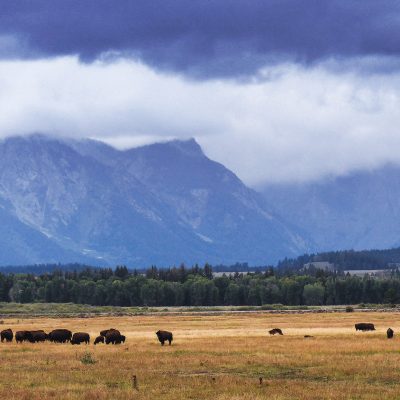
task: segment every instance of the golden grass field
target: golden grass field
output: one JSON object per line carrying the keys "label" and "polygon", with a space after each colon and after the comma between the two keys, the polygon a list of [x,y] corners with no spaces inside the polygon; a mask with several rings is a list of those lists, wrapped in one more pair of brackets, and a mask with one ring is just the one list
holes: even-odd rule
{"label": "golden grass field", "polygon": [[[0,399],[161,399],[165,400],[196,399],[400,399],[400,314],[383,312],[355,313],[289,314],[248,313],[217,315],[193,315],[74,318],[58,319],[53,318],[5,319],[1,329],[26,330],[43,329],[47,332],[55,328],[64,327],[74,331],[87,331],[94,338],[100,330],[112,327],[117,328],[128,338],[123,345],[81,345],[42,343],[32,344],[0,343]],[[171,330],[174,334],[174,345],[161,347],[154,333],[159,329]],[[374,332],[356,332],[353,324],[357,322],[373,322],[378,329]],[[284,336],[269,336],[266,330],[279,326],[284,332]],[[88,350],[97,362],[93,364],[83,364],[81,359]],[[395,339],[386,340],[386,330],[389,326],[395,330]],[[132,374],[137,376],[138,390],[132,388]],[[314,335],[306,340],[303,335]],[[260,386],[259,377],[264,380]]]}

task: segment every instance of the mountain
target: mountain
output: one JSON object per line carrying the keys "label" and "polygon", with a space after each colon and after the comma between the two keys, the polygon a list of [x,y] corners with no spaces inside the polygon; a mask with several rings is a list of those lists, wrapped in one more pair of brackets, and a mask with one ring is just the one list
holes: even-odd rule
{"label": "mountain", "polygon": [[230,171],[222,165],[207,158],[195,140],[167,142],[121,151],[100,142],[92,140],[57,139],[40,134],[26,137],[13,137],[0,142],[0,264],[64,262],[82,262],[97,265],[113,265],[123,263],[133,267],[148,267],[151,263],[163,266],[182,263],[232,263],[245,261],[254,264],[272,263],[284,256],[293,256],[308,250],[307,242],[294,227],[286,223],[269,209],[260,195],[247,187]]}
{"label": "mountain", "polygon": [[344,249],[382,249],[400,246],[400,167],[396,165],[387,165],[376,170],[366,171],[359,171],[343,176],[314,183],[300,184],[271,184],[259,189],[276,213],[284,213],[285,217],[303,230],[303,234],[308,237],[314,242],[313,251],[322,251]]}

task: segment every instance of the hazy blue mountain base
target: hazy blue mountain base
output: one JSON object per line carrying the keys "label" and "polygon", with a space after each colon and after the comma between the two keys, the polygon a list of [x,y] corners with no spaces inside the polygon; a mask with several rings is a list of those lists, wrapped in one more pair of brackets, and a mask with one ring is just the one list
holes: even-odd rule
{"label": "hazy blue mountain base", "polygon": [[304,184],[284,184],[266,185],[261,189],[267,202],[272,205],[275,212],[282,215],[294,224],[302,228],[304,235],[311,238],[314,243],[312,251],[326,251],[344,249],[382,249],[400,246],[400,167],[392,164],[372,171],[361,171],[333,179],[326,179],[320,182]]}
{"label": "hazy blue mountain base", "polygon": [[170,142],[121,151],[95,141],[58,140],[39,135],[11,138],[0,142],[0,265],[80,262],[95,265],[126,264],[131,267],[143,268],[153,264],[164,266],[185,263],[231,264],[237,262],[263,265],[276,262],[280,258],[301,254],[309,249],[308,242],[298,229],[286,223],[268,208],[261,196],[247,187],[230,171],[223,166],[207,158],[194,140]]}

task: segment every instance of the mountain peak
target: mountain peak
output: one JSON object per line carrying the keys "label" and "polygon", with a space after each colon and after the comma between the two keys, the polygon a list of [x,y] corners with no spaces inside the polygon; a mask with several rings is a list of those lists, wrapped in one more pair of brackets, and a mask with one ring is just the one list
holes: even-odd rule
{"label": "mountain peak", "polygon": [[12,262],[37,263],[51,260],[66,262],[88,260],[95,265],[127,264],[135,267],[155,264],[163,266],[186,262],[232,263],[245,260],[259,265],[264,260],[273,262],[285,255],[296,255],[305,250],[292,238],[297,235],[272,216],[256,194],[244,186],[229,170],[205,156],[196,140],[175,140],[122,151],[93,140],[60,138],[56,136],[33,135],[11,138],[0,145],[0,265]]}
{"label": "mountain peak", "polygon": [[146,153],[150,152],[153,153],[164,153],[170,151],[185,155],[186,156],[194,157],[205,156],[201,147],[194,138],[186,140],[182,140],[178,139],[165,142],[160,142],[151,144],[128,150],[129,151],[135,152],[137,151]]}
{"label": "mountain peak", "polygon": [[194,138],[191,138],[187,140],[174,140],[168,143],[176,148],[188,154],[197,155],[204,155],[204,154],[201,147]]}

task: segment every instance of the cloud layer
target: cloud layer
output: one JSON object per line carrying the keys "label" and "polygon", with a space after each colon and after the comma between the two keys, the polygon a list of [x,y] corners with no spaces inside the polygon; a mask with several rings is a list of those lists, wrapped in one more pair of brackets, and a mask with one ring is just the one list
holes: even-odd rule
{"label": "cloud layer", "polygon": [[[138,62],[126,60],[107,62],[80,63],[77,57],[70,56],[51,59],[0,61],[0,136],[38,132],[74,137],[95,137],[121,147],[125,147],[160,140],[195,137],[210,157],[224,163],[249,184],[256,185],[266,181],[300,181],[317,179],[324,176],[343,174],[354,169],[376,167],[388,161],[400,162],[400,133],[400,74],[391,68],[391,73],[377,73],[367,76],[346,70],[340,73],[340,64],[333,60],[307,67],[292,63],[283,63],[261,69],[256,79],[241,81],[235,79],[191,80],[178,75],[163,73]],[[376,61],[371,57],[354,59],[352,64],[373,65]]]}
{"label": "cloud layer", "polygon": [[126,57],[142,61],[155,69],[182,73],[196,78],[252,76],[266,65],[275,65],[285,62],[294,62],[309,66],[333,57],[341,60],[357,57],[377,57],[374,68],[386,68],[386,63],[381,61],[380,56],[398,58],[400,54],[400,3],[395,0],[376,1],[332,0],[328,1],[312,0],[234,0],[212,1],[162,0],[142,1],[120,0],[116,1],[102,0],[14,0],[2,2],[0,17],[0,57],[9,58],[29,59],[75,55],[87,62],[102,58]]}

